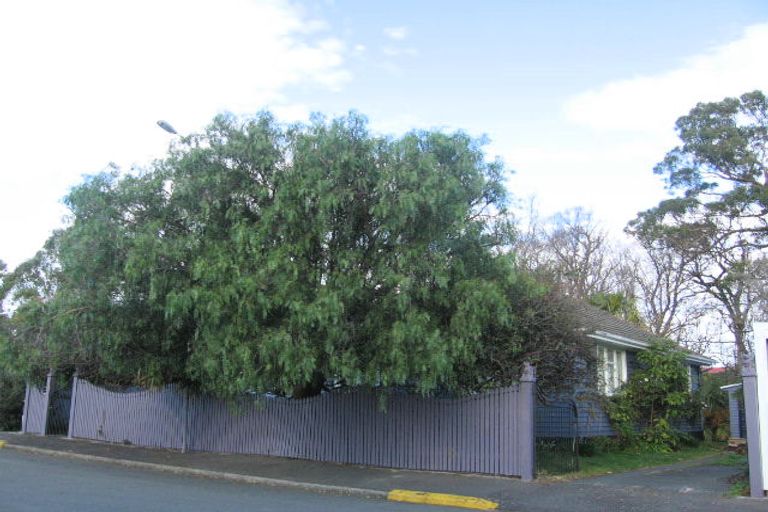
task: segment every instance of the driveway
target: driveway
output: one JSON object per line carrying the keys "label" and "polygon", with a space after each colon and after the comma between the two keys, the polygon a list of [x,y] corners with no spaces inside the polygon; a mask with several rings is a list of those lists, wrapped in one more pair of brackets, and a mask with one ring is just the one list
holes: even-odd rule
{"label": "driveway", "polygon": [[717,464],[717,456],[677,464],[567,482],[538,483],[524,496],[508,494],[500,498],[505,509],[511,510],[544,511],[562,510],[571,512],[588,511],[632,511],[663,512],[683,511],[710,512],[763,511],[768,510],[768,501],[725,497],[730,485],[728,479],[740,473],[741,468]]}

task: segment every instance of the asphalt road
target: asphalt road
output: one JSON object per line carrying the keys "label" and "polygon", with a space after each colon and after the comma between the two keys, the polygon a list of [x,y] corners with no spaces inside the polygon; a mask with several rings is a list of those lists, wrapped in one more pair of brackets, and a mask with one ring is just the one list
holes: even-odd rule
{"label": "asphalt road", "polygon": [[4,449],[0,451],[0,512],[96,512],[115,511],[168,512],[185,511],[237,512],[269,511],[356,512],[379,511],[426,512],[455,511],[459,509],[428,506],[421,506],[343,496],[323,495],[313,493],[184,476],[67,459],[34,455]]}

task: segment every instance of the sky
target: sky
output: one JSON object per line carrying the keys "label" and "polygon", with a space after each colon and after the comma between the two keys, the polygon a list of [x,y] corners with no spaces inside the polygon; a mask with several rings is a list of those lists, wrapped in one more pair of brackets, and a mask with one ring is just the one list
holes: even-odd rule
{"label": "sky", "polygon": [[155,126],[158,119],[168,120],[181,134],[199,131],[220,111],[246,116],[267,108],[285,122],[306,121],[312,111],[335,117],[354,109],[367,116],[374,132],[396,136],[413,129],[463,130],[489,139],[487,155],[505,160],[509,192],[523,204],[533,197],[543,216],[580,205],[593,212],[594,218],[616,234],[638,213],[667,196],[660,178],[651,169],[677,142],[673,122],[700,101],[715,101],[756,89],[768,90],[768,4],[765,0],[616,2],[612,1],[410,1],[362,2],[355,0],[312,2],[228,0],[35,1],[0,3],[0,258],[12,268],[33,255],[68,214],[61,199],[86,176],[105,170],[112,161],[125,169],[146,165],[166,152],[174,137]]}

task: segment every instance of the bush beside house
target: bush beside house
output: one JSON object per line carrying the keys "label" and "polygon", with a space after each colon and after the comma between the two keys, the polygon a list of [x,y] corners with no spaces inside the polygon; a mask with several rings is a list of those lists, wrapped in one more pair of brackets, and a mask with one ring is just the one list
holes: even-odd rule
{"label": "bush beside house", "polygon": [[690,437],[675,427],[675,422],[699,414],[700,407],[690,389],[689,373],[685,364],[685,355],[676,344],[667,340],[657,340],[646,350],[638,353],[638,361],[641,366],[617,392],[605,402],[608,415],[622,445],[638,445],[649,450],[662,452],[676,450]]}

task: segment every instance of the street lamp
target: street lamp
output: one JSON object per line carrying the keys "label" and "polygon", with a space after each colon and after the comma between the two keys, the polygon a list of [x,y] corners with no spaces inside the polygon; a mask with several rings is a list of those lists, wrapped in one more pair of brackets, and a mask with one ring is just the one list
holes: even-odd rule
{"label": "street lamp", "polygon": [[166,121],[162,120],[158,120],[160,121],[157,121],[157,125],[167,132],[176,135],[178,135],[177,131]]}

